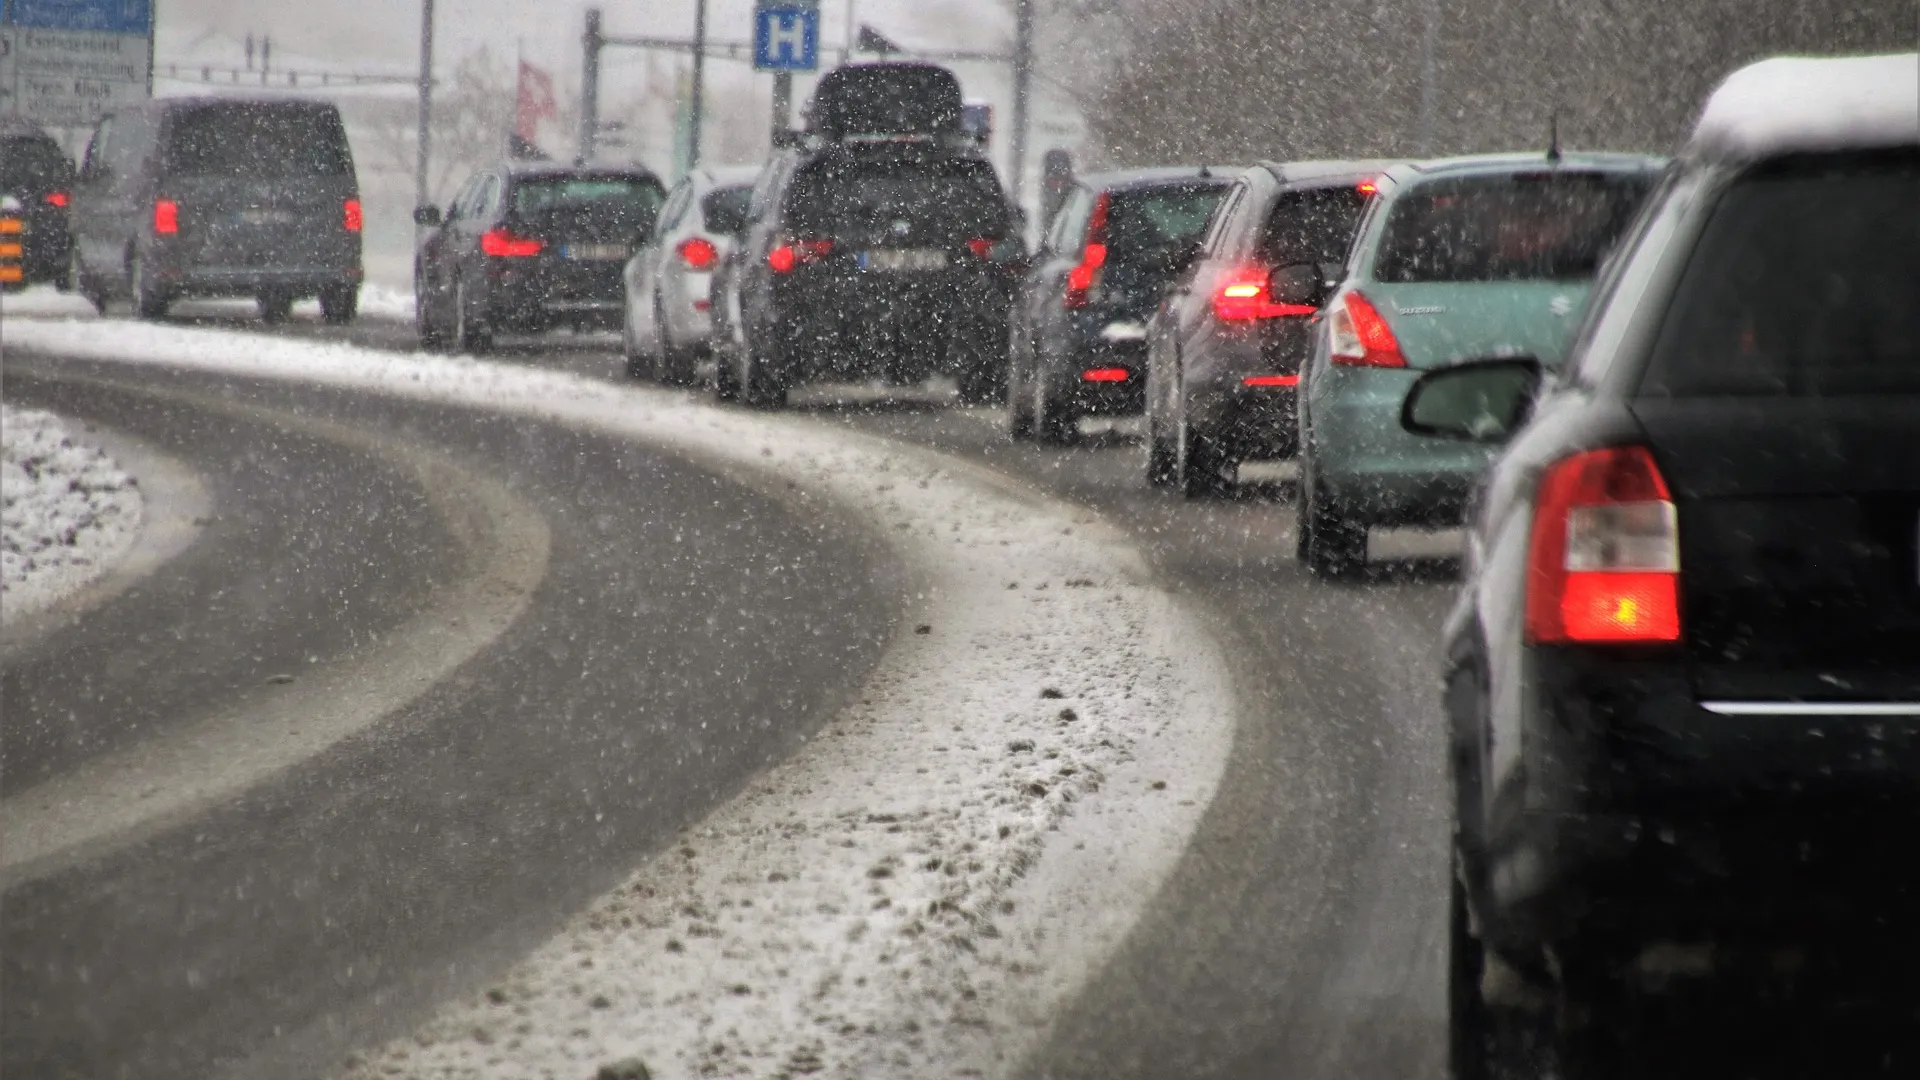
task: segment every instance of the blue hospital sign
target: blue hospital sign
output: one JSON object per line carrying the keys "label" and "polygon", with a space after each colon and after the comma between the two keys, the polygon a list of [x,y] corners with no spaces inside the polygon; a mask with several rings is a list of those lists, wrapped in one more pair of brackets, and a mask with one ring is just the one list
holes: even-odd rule
{"label": "blue hospital sign", "polygon": [[779,71],[812,71],[818,66],[820,20],[817,4],[788,3],[760,6],[755,9],[754,60],[756,69]]}

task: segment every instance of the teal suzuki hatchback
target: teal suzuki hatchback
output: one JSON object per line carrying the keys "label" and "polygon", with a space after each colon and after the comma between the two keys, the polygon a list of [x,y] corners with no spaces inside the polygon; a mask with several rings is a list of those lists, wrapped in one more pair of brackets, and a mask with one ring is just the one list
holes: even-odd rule
{"label": "teal suzuki hatchback", "polygon": [[1326,303],[1298,402],[1301,443],[1299,556],[1316,576],[1356,575],[1365,563],[1370,526],[1443,527],[1460,524],[1470,492],[1490,462],[1491,451],[1475,444],[1424,439],[1406,433],[1400,425],[1401,402],[1421,371],[1488,356],[1528,356],[1557,367],[1598,266],[1634,216],[1664,166],[1664,160],[1639,155],[1549,154],[1464,157],[1395,167],[1376,180],[1377,193],[1358,229],[1342,283]]}

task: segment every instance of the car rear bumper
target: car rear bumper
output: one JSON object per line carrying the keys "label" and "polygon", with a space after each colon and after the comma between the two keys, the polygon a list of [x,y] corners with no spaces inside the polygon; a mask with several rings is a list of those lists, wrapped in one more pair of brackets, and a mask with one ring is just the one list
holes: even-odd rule
{"label": "car rear bumper", "polygon": [[1082,416],[1124,416],[1141,414],[1145,407],[1147,351],[1144,342],[1110,342],[1097,339],[1067,350],[1066,355],[1043,360],[1044,376],[1051,380],[1050,390],[1073,412]]}
{"label": "car rear bumper", "polygon": [[193,266],[155,268],[154,279],[157,285],[176,297],[222,297],[249,296],[265,291],[277,291],[299,296],[314,296],[326,289],[358,286],[363,280],[363,269],[356,264],[351,266],[252,267]]}
{"label": "car rear bumper", "polygon": [[756,348],[764,349],[777,377],[790,384],[833,377],[888,377],[907,380],[953,371],[983,354],[1006,349],[1009,294],[1003,283],[983,275],[942,275],[922,281],[866,282],[858,275],[829,275],[776,282],[772,307],[755,328]]}
{"label": "car rear bumper", "polygon": [[1843,703],[1824,716],[1716,711],[1696,699],[1682,660],[1617,661],[1578,650],[1534,649],[1527,654],[1523,698],[1523,800],[1489,838],[1493,891],[1507,917],[1536,940],[1615,941],[1624,948],[1659,939],[1772,938],[1818,926],[1835,935],[1896,912],[1905,920],[1920,897],[1920,861],[1911,857],[1913,838],[1920,829],[1920,717],[1849,713]]}

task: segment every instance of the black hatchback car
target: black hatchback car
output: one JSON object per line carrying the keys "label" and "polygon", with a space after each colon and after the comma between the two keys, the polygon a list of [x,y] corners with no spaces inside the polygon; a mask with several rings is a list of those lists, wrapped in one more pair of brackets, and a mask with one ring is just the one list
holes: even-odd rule
{"label": "black hatchback car", "polygon": [[0,195],[12,195],[21,203],[21,233],[0,242],[18,243],[22,250],[17,260],[23,280],[7,284],[16,288],[38,283],[53,283],[65,288],[69,279],[70,245],[69,218],[74,168],[60,144],[34,123],[16,118],[0,118]]}
{"label": "black hatchback car", "polygon": [[1083,416],[1139,414],[1145,398],[1147,324],[1170,280],[1181,270],[1232,183],[1230,174],[1201,166],[1095,174],[1080,178],[1067,193],[1024,280],[1012,314],[1008,395],[1009,430],[1014,439],[1035,436],[1050,443],[1071,440]]}
{"label": "black hatchback car", "polygon": [[77,249],[76,285],[100,308],[111,298],[130,298],[141,318],[163,317],[174,300],[189,297],[254,297],[266,321],[284,320],[296,300],[317,296],[326,320],[343,323],[355,317],[362,278],[362,208],[355,169],[342,120],[334,104],[313,101],[185,98],[155,100],[115,111],[98,124],[74,187],[72,219]]}
{"label": "black hatchback car", "polygon": [[1362,212],[1388,162],[1316,161],[1258,164],[1239,174],[1191,267],[1150,326],[1150,366],[1146,380],[1148,427],[1147,480],[1197,496],[1224,490],[1242,460],[1292,457],[1297,451],[1296,396],[1302,367],[1312,352],[1312,321],[1339,276]]}
{"label": "black hatchback car", "polygon": [[[1026,257],[1015,214],[990,163],[958,130],[960,102],[957,82],[942,69],[928,65],[890,64],[842,68],[824,78],[811,110],[816,130],[804,145],[777,153],[756,187],[745,232],[715,283],[722,329],[716,335],[716,390],[761,406],[782,404],[789,388],[814,381],[880,379],[903,386],[943,373],[956,377],[964,400],[991,401],[1005,390],[1008,305]],[[877,92],[897,82],[902,92],[897,102]]]}
{"label": "black hatchback car", "polygon": [[[1647,1075],[1625,1040],[1636,1001],[1710,973],[1817,1007],[1836,1002],[1879,1003],[1909,1037],[1920,990],[1916,830],[1920,830],[1920,57],[1766,60],[1733,74],[1709,101],[1688,147],[1595,285],[1589,311],[1562,372],[1546,385],[1530,358],[1492,358],[1425,373],[1404,402],[1403,427],[1438,438],[1499,441],[1529,414],[1474,499],[1464,587],[1446,629],[1446,696],[1455,807],[1451,985],[1455,1077],[1545,1075],[1516,1033],[1538,1018],[1498,989],[1540,982],[1551,1005],[1541,1042],[1562,1056],[1557,1075]],[[1911,1047],[1850,1039],[1870,1065],[1799,1061],[1786,1076],[1920,1075]],[[1711,1075],[1752,1075],[1726,1062]],[[1751,1023],[1735,1042],[1757,1043]]]}
{"label": "black hatchback car", "polygon": [[463,185],[444,214],[433,206],[416,209],[416,222],[428,229],[418,246],[415,263],[416,324],[422,345],[480,352],[491,348],[496,332],[530,334],[557,328],[618,330],[624,314],[624,266],[652,231],[666,192],[656,175],[639,167],[575,167],[546,163],[508,163],[478,172]]}

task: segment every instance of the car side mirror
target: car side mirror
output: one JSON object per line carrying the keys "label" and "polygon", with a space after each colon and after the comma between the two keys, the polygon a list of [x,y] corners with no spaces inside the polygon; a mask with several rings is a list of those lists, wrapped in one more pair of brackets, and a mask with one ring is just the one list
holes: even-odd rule
{"label": "car side mirror", "polygon": [[1401,426],[1412,434],[1488,444],[1504,443],[1528,421],[1544,381],[1543,367],[1534,357],[1501,357],[1475,360],[1427,372],[1417,379],[1403,401]]}
{"label": "car side mirror", "polygon": [[444,220],[442,213],[439,207],[431,205],[416,207],[413,216],[413,221],[418,225],[426,227],[437,227],[443,224]]}
{"label": "car side mirror", "polygon": [[1307,263],[1284,266],[1273,271],[1270,277],[1269,290],[1273,303],[1318,308],[1329,294],[1322,267]]}

